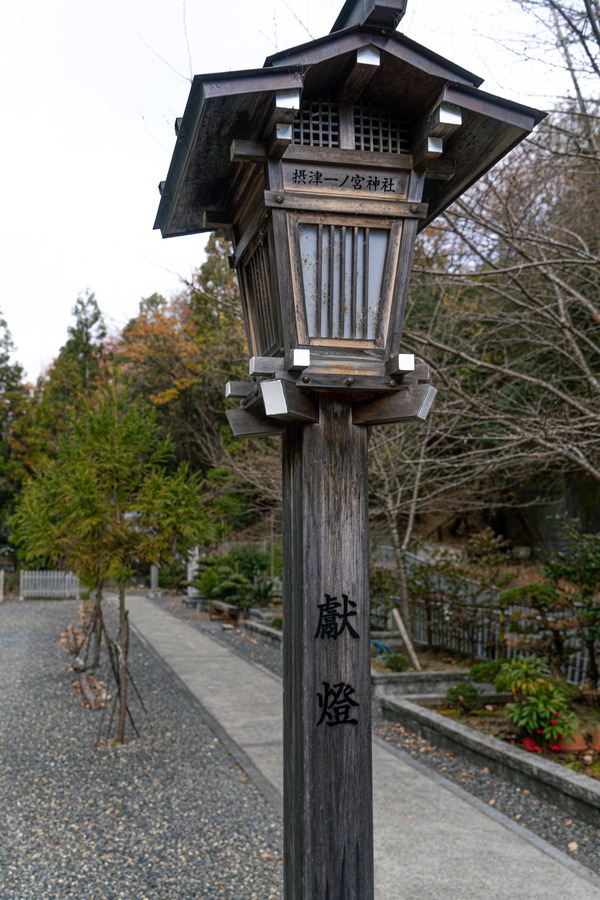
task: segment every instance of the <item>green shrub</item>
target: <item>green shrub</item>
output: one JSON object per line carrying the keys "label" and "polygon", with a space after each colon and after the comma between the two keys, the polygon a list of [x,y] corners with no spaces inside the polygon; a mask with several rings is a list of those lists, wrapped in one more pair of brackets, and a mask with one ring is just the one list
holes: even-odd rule
{"label": "green shrub", "polygon": [[488,682],[493,682],[497,676],[501,667],[501,661],[489,661],[491,662],[479,663],[472,666],[469,674],[472,681],[477,683]]}
{"label": "green shrub", "polygon": [[457,706],[466,713],[479,708],[482,704],[482,699],[476,688],[472,684],[464,683],[466,684],[455,685],[449,688],[446,695],[446,699],[451,703]]}
{"label": "green shrub", "polygon": [[223,565],[223,557],[203,557],[198,562],[195,576],[190,583],[194,587],[198,590],[201,596],[210,597],[218,581],[217,569]]}
{"label": "green shrub", "polygon": [[249,606],[250,586],[248,579],[228,566],[221,566],[216,569],[217,582],[210,594],[211,597],[217,599],[236,605],[241,609],[245,609]]}
{"label": "green shrub", "polygon": [[262,574],[266,572],[268,564],[268,556],[264,551],[260,550],[253,544],[242,544],[231,549],[228,555],[228,561],[238,573],[242,575],[251,582],[258,579]]}
{"label": "green shrub", "polygon": [[251,605],[262,606],[268,606],[275,593],[275,587],[273,579],[266,577],[258,577],[250,586],[250,601]]}
{"label": "green shrub", "polygon": [[541,657],[520,657],[513,660],[504,661],[494,683],[496,690],[510,690],[515,701],[508,709],[508,717],[513,726],[528,736],[525,746],[532,751],[542,749],[533,741],[549,743],[552,750],[558,748],[556,742],[562,738],[569,737],[574,731],[575,719],[569,708],[568,692],[561,683],[551,677],[548,663]]}
{"label": "green shrub", "polygon": [[271,627],[280,630],[282,630],[283,626],[283,618],[281,617],[274,617],[271,623]]}
{"label": "green shrub", "polygon": [[551,672],[548,663],[543,657],[535,656],[528,657],[519,656],[514,659],[502,661],[498,674],[494,680],[494,686],[497,691],[511,691],[515,699],[520,695],[526,695],[536,692],[536,686],[544,679],[551,678]]}
{"label": "green shrub", "polygon": [[182,591],[186,585],[187,579],[187,565],[185,561],[181,559],[176,559],[169,563],[161,562],[159,569],[159,587],[169,591]]}
{"label": "green shrub", "polygon": [[386,668],[396,672],[400,672],[404,671],[410,667],[410,662],[403,654],[395,653],[388,658],[385,663]]}

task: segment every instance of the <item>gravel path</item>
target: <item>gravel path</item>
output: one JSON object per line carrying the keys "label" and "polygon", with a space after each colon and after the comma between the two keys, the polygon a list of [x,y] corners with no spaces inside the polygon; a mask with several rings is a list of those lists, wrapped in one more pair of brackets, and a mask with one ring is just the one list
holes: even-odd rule
{"label": "gravel path", "polygon": [[57,640],[67,624],[78,625],[76,601],[30,601],[0,603],[0,900],[105,900],[130,897],[139,900],[211,900],[215,898],[282,898],[282,821],[207,727],[181,691],[132,636],[130,655],[134,678],[147,707],[147,717],[134,703],[134,714],[142,736],[119,747],[105,741],[93,748],[100,715],[82,707],[74,691],[69,657]]}
{"label": "gravel path", "polygon": [[[600,875],[600,829],[588,825],[533,794],[514,785],[509,781],[491,775],[485,767],[477,766],[455,754],[440,750],[425,740],[417,737],[400,725],[386,721],[379,711],[378,704],[373,705],[373,732],[421,764],[430,768],[534,833]],[[240,629],[225,631],[216,623],[210,623],[197,611],[184,609],[178,599],[168,597],[161,600],[161,605],[185,619],[195,627],[210,631],[216,639],[257,663],[282,676],[282,657],[278,649]]]}

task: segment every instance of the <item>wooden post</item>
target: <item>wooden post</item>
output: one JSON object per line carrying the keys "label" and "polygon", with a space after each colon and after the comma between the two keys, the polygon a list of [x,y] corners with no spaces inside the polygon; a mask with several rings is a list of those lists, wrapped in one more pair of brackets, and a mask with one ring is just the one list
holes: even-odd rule
{"label": "wooden post", "polygon": [[371,749],[368,496],[367,485],[367,427],[353,425],[350,399],[321,393],[318,423],[286,426],[283,451],[284,527],[284,893],[286,900],[373,900],[372,772]]}

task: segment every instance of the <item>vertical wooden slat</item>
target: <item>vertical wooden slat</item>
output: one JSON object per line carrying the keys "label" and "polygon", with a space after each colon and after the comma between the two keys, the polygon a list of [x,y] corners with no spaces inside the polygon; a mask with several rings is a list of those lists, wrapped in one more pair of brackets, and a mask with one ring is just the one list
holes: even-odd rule
{"label": "vertical wooden slat", "polygon": [[318,337],[322,337],[321,330],[321,324],[322,298],[323,286],[322,282],[323,278],[323,226],[319,224],[317,228],[317,284],[315,317],[315,330]]}
{"label": "vertical wooden slat", "polygon": [[264,338],[264,351],[272,344],[270,305],[267,296],[266,285],[266,281],[263,263],[264,257],[263,246],[261,242],[256,249],[255,254],[256,262],[257,280],[259,287],[260,304],[264,312],[265,329]]}
{"label": "vertical wooden slat", "polygon": [[361,337],[366,340],[368,331],[369,305],[369,236],[370,230],[366,226],[364,230],[363,255],[363,305],[362,314]]}
{"label": "vertical wooden slat", "polygon": [[341,233],[340,268],[340,297],[339,320],[339,337],[344,338],[345,314],[345,308],[347,300],[346,295],[346,226],[341,226]]}
{"label": "vertical wooden slat", "polygon": [[350,326],[350,337],[355,339],[356,335],[357,299],[358,275],[358,227],[354,226],[352,230],[352,259],[351,282]]}
{"label": "vertical wooden slat", "polygon": [[257,280],[256,259],[254,254],[248,264],[251,278],[252,286],[253,305],[255,310],[257,325],[258,323],[257,334],[260,347],[261,356],[265,351],[265,329],[264,312],[262,304],[260,300],[258,278]]}
{"label": "vertical wooden slat", "polygon": [[333,319],[335,267],[334,249],[335,237],[335,226],[329,225],[329,256],[328,279],[327,302],[327,337],[332,338],[334,334],[334,324]]}
{"label": "vertical wooden slat", "polygon": [[268,252],[264,239],[257,249],[257,263],[260,276],[262,301],[265,310],[266,328],[265,340],[268,348],[270,348],[276,343],[276,330],[271,292],[270,274],[268,264]]}

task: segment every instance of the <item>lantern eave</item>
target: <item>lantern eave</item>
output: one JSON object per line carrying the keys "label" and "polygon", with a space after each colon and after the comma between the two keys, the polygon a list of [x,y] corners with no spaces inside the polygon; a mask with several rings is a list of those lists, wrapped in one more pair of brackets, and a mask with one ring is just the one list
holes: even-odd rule
{"label": "lantern eave", "polygon": [[424,192],[430,213],[419,227],[423,228],[537,125],[545,113],[480,91],[481,79],[396,32],[366,25],[343,30],[268,58],[264,68],[195,76],[163,190],[154,227],[160,229],[164,237],[194,234],[232,226],[240,211],[232,206],[231,184],[240,176],[240,165],[251,173],[260,171],[260,161],[241,163],[230,158],[232,139],[260,142],[265,139],[265,129],[277,91],[304,90],[304,96],[314,96],[330,83],[339,87],[352,59],[362,50],[371,47],[380,55],[381,63],[366,87],[371,104],[403,109],[410,123],[442,98],[465,110],[465,120],[458,134],[444,143],[442,164],[446,163],[446,174],[432,171]]}

